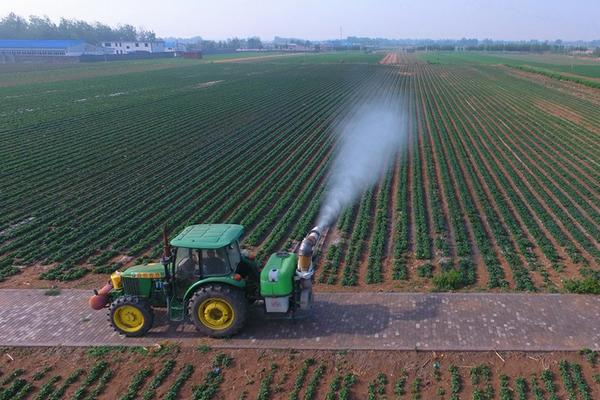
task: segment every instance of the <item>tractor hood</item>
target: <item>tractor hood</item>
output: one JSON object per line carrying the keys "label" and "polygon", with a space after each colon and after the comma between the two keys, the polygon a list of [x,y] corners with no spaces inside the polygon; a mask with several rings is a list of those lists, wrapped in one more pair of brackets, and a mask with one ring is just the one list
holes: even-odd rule
{"label": "tractor hood", "polygon": [[131,267],[127,269],[123,272],[121,276],[127,278],[148,278],[157,279],[164,278],[165,274],[164,267],[161,263],[150,263],[145,265],[139,265]]}

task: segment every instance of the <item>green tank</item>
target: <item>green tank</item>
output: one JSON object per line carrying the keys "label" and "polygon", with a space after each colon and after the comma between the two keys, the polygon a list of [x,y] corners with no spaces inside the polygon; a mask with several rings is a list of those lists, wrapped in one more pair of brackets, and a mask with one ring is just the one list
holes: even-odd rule
{"label": "green tank", "polygon": [[271,255],[266,265],[261,271],[260,286],[261,296],[266,297],[281,297],[291,295],[293,290],[293,279],[297,264],[297,255],[294,253],[281,252]]}

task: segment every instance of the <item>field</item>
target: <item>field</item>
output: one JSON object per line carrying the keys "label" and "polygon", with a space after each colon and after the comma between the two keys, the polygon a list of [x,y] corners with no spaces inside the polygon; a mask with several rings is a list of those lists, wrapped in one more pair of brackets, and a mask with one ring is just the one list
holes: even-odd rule
{"label": "field", "polygon": [[1,205],[0,226],[0,275],[8,286],[24,277],[56,281],[78,280],[92,272],[104,274],[122,266],[159,258],[159,230],[166,222],[174,232],[190,223],[217,222],[242,223],[246,228],[244,244],[264,260],[270,252],[293,247],[314,224],[340,127],[354,105],[373,99],[398,104],[408,141],[394,164],[373,188],[342,214],[327,236],[317,274],[318,290],[341,290],[352,285],[368,290],[442,290],[581,291],[598,280],[600,257],[600,94],[595,89],[488,62],[442,53],[419,56],[400,54],[384,58],[385,54],[346,53],[281,57],[218,64],[192,60],[166,60],[65,67],[46,71],[0,72]]}
{"label": "field", "polygon": [[340,352],[231,350],[214,350],[204,346],[180,349],[173,344],[155,348],[90,348],[36,349],[4,348],[2,353],[9,354],[13,360],[3,357],[0,381],[0,399],[155,399],[257,399],[261,400],[282,399],[502,399],[594,399],[600,396],[600,378],[597,353],[484,353],[358,352],[354,351]]}
{"label": "field", "polygon": [[450,63],[454,64],[477,63],[492,65],[504,65],[548,76],[560,80],[571,81],[595,88],[600,88],[600,61],[596,58],[555,54],[551,55],[530,53],[523,54],[488,52],[431,52],[420,54],[421,58],[431,63]]}

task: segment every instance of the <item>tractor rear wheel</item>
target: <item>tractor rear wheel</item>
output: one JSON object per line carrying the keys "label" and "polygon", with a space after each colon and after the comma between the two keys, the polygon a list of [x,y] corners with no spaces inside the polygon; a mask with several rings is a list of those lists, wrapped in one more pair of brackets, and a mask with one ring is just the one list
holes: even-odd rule
{"label": "tractor rear wheel", "polygon": [[133,296],[123,296],[118,298],[110,305],[109,312],[109,321],[115,330],[119,333],[129,337],[135,337],[142,336],[150,330],[153,324],[154,314],[151,306],[147,300]]}
{"label": "tractor rear wheel", "polygon": [[214,284],[201,287],[191,298],[189,304],[189,315],[197,330],[206,335],[217,338],[228,337],[234,335],[240,331],[245,323],[247,312],[247,302],[242,291],[231,286]]}

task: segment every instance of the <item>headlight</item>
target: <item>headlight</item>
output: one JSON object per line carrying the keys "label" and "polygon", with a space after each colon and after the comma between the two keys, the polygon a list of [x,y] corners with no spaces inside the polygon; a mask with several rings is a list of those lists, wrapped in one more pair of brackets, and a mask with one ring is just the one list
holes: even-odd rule
{"label": "headlight", "polygon": [[121,273],[120,271],[115,271],[117,272],[112,273],[110,277],[112,284],[114,289],[120,289],[122,288]]}

